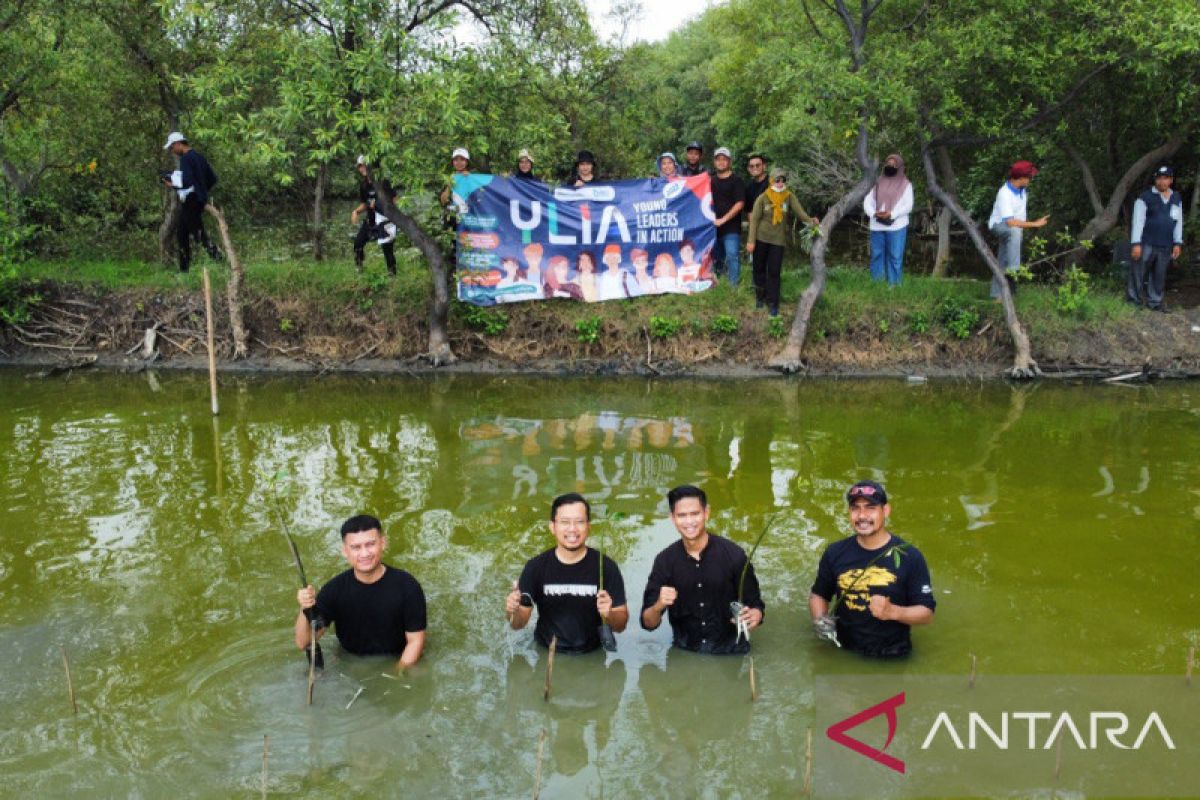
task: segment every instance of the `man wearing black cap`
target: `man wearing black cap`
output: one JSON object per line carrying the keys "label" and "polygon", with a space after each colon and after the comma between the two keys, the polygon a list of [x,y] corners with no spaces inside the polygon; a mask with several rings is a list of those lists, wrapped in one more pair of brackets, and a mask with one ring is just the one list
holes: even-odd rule
{"label": "man wearing black cap", "polygon": [[697,141],[693,141],[687,145],[685,153],[685,161],[679,173],[686,177],[704,174],[705,168],[701,162],[703,151],[702,145]]}
{"label": "man wearing black cap", "polygon": [[1172,189],[1173,169],[1165,165],[1155,170],[1154,187],[1146,190],[1135,202],[1131,229],[1131,264],[1127,288],[1127,301],[1140,306],[1144,290],[1146,306],[1155,311],[1165,311],[1163,299],[1167,269],[1171,261],[1180,258],[1183,239],[1182,197]]}
{"label": "man wearing black cap", "polygon": [[809,605],[817,635],[866,656],[885,658],[906,656],[911,650],[910,627],[932,622],[936,604],[925,559],[915,547],[889,532],[886,527],[891,510],[884,487],[873,481],[859,481],[848,490],[849,517],[856,535],[831,544],[820,558],[817,577],[811,589]]}

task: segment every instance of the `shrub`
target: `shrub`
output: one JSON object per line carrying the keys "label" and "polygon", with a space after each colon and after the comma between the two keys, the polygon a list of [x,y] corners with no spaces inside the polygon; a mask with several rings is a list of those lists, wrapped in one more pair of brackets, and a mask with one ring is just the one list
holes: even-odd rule
{"label": "shrub", "polygon": [[664,339],[670,338],[678,334],[682,326],[682,322],[677,318],[654,315],[650,317],[649,326],[650,333],[653,338]]}
{"label": "shrub", "polygon": [[1089,298],[1090,286],[1090,275],[1076,265],[1071,267],[1065,275],[1063,283],[1058,287],[1054,302],[1054,309],[1064,316],[1072,316],[1084,318],[1090,313],[1091,307]]}
{"label": "shrub", "polygon": [[467,327],[481,332],[488,336],[498,336],[504,333],[508,325],[508,315],[504,311],[485,308],[466,303],[459,303],[458,307],[459,313]]}
{"label": "shrub", "polygon": [[715,317],[711,323],[711,329],[714,333],[730,335],[738,333],[739,325],[738,319],[731,315],[723,314]]}
{"label": "shrub", "polygon": [[784,338],[788,333],[788,328],[782,317],[769,317],[767,327],[767,335],[773,338]]}
{"label": "shrub", "polygon": [[600,318],[595,316],[576,321],[575,325],[575,329],[577,336],[577,340],[582,343],[590,345],[597,343],[600,337],[602,322]]}

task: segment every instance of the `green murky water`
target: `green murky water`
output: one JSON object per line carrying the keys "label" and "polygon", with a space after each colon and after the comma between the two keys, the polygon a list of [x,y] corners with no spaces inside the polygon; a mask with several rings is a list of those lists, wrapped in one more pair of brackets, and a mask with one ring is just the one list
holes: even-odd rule
{"label": "green murky water", "polygon": [[[1190,384],[1140,388],[838,382],[720,382],[487,378],[224,379],[220,420],[208,416],[205,379],[197,375],[86,375],[44,380],[0,371],[0,658],[6,666],[5,702],[0,707],[0,793],[13,796],[254,797],[260,794],[264,734],[269,737],[268,789],[286,796],[528,797],[533,790],[538,734],[546,729],[543,797],[792,797],[800,793],[817,673],[965,674],[973,652],[983,674],[1163,674],[1180,672],[1188,639],[1197,635],[1196,539],[1200,533],[1200,388]],[[769,610],[754,643],[761,700],[750,705],[745,660],[670,653],[667,626],[650,634],[631,624],[616,655],[558,659],[552,702],[541,701],[544,659],[527,632],[505,633],[502,596],[525,560],[551,544],[543,519],[555,493],[582,490],[600,513],[624,512],[607,542],[624,571],[635,615],[653,554],[677,537],[666,517],[664,490],[687,481],[706,487],[714,509],[712,528],[747,545],[771,512],[783,512],[756,559]],[[269,513],[262,472],[283,468],[294,476],[291,522],[312,579],[319,584],[341,570],[336,526],[364,509],[382,517],[391,539],[390,560],[417,575],[430,600],[429,645],[421,667],[400,681],[381,676],[386,663],[333,656],[310,709],[303,705],[305,666],[290,642],[296,580],[286,547]],[[934,626],[915,632],[916,656],[901,664],[867,663],[811,639],[805,602],[820,549],[848,532],[841,503],[845,485],[865,475],[884,480],[894,498],[893,529],[922,547],[931,565],[940,608]],[[69,650],[81,709],[71,715],[58,644]]]}

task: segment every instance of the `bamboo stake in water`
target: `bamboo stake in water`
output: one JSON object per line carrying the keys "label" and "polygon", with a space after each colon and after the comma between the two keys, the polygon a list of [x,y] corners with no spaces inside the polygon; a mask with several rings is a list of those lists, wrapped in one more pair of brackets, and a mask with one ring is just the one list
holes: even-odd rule
{"label": "bamboo stake in water", "polygon": [[1186,679],[1187,686],[1191,686],[1195,662],[1196,647],[1194,645],[1189,648],[1187,660]]}
{"label": "bamboo stake in water", "polygon": [[549,651],[547,668],[544,687],[544,700],[548,701],[551,693],[552,683],[552,676],[557,643],[557,636],[553,636],[549,647]]}
{"label": "bamboo stake in water", "polygon": [[78,709],[70,668],[69,660],[64,646],[60,645],[60,650],[62,657],[66,678],[69,697],[74,713],[78,715]]}
{"label": "bamboo stake in water", "polygon": [[977,672],[977,658],[975,654],[970,654],[971,662],[971,666],[969,678],[968,688],[972,689],[974,688]]}
{"label": "bamboo stake in water", "polygon": [[217,416],[219,411],[216,374],[214,318],[212,304],[211,286],[207,266],[202,271],[206,314],[207,344],[212,415]]}
{"label": "bamboo stake in water", "polygon": [[812,744],[812,729],[808,728],[806,736],[806,761],[802,794],[807,797],[811,796],[812,790],[813,755]]}
{"label": "bamboo stake in water", "polygon": [[754,658],[751,654],[749,657],[749,676],[751,696],[751,701],[755,703],[758,698],[758,694],[754,662]]}
{"label": "bamboo stake in water", "polygon": [[535,800],[539,800],[542,776],[542,770],[544,746],[547,734],[545,728],[542,728],[539,736],[536,762],[535,783],[532,798]]}
{"label": "bamboo stake in water", "polygon": [[263,799],[267,797],[268,789],[268,770],[269,748],[269,736],[264,734],[261,783],[261,791]]}

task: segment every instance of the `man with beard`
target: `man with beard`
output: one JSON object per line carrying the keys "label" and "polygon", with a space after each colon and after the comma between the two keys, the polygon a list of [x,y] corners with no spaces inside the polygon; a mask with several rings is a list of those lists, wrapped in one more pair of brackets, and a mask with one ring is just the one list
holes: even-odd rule
{"label": "man with beard", "polygon": [[557,652],[587,653],[601,646],[599,627],[606,623],[614,633],[623,631],[629,621],[623,581],[619,568],[611,558],[604,556],[603,585],[600,585],[600,554],[585,545],[590,531],[590,505],[581,494],[570,493],[554,498],[550,514],[550,530],[556,542],[555,546],[528,561],[520,577],[506,598],[506,609],[512,629],[521,630],[529,623],[535,604],[539,612],[533,635],[539,644],[549,647],[555,637]]}
{"label": "man with beard", "polygon": [[[848,491],[849,516],[855,535],[831,544],[822,555],[809,598],[809,607],[818,637],[839,643],[842,647],[870,657],[891,658],[906,656],[911,652],[910,627],[932,623],[936,606],[927,565],[923,556],[915,547],[889,532],[886,527],[891,510],[884,487],[866,479],[855,484]],[[830,601],[836,596],[840,598],[834,616],[829,614]]]}
{"label": "man with beard", "polygon": [[703,146],[697,141],[693,141],[687,145],[685,152],[685,161],[680,170],[680,174],[686,177],[696,176],[704,174],[705,168],[701,161],[703,153]]}

